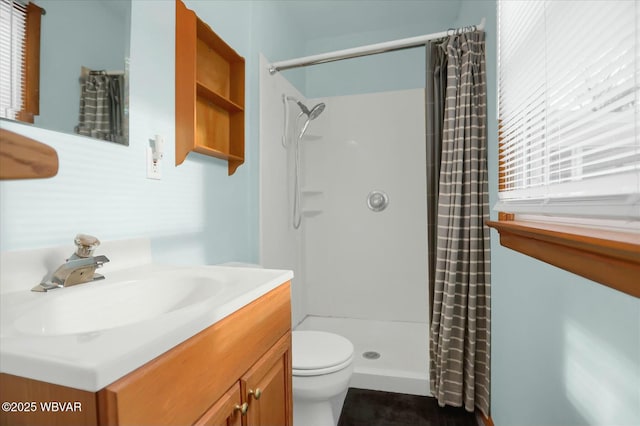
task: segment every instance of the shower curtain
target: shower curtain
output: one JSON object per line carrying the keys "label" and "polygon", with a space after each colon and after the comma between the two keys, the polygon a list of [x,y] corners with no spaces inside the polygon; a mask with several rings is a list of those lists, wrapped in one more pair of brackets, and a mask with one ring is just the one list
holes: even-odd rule
{"label": "shower curtain", "polygon": [[85,68],[86,74],[81,77],[81,87],[79,117],[79,123],[75,128],[75,133],[95,138],[126,144],[123,131],[124,105],[124,75],[110,75],[102,71],[91,71]]}
{"label": "shower curtain", "polygon": [[437,184],[429,195],[430,207],[438,210],[431,212],[430,237],[436,250],[429,269],[434,271],[430,284],[433,293],[430,341],[430,374],[431,390],[440,405],[464,406],[467,411],[473,411],[475,406],[487,417],[489,413],[490,379],[490,259],[489,232],[484,223],[489,218],[486,152],[486,92],[484,32],[476,31],[451,36],[429,46],[427,106],[428,163],[438,163]]}
{"label": "shower curtain", "polygon": [[[426,130],[427,178],[427,214],[428,256],[429,300],[434,301],[435,271],[437,248],[437,218],[438,192],[442,145],[442,127],[444,123],[444,107],[447,77],[447,56],[438,43],[428,43],[426,57],[427,61],[426,106]],[[430,313],[433,315],[433,308]]]}

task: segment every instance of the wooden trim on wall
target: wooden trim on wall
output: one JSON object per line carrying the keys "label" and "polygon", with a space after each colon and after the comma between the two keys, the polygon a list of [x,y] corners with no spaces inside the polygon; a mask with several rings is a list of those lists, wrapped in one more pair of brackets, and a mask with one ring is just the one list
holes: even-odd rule
{"label": "wooden trim on wall", "polygon": [[26,57],[26,87],[27,89],[25,103],[25,110],[32,115],[39,115],[40,74],[40,52],[41,30],[41,17],[44,10],[30,1],[27,8],[27,24],[26,47],[27,56]]}
{"label": "wooden trim on wall", "polygon": [[4,129],[0,129],[0,179],[20,179],[43,178],[53,177],[57,174],[59,164],[57,152],[51,147],[45,144],[13,132]]}
{"label": "wooden trim on wall", "polygon": [[640,238],[640,234],[628,233],[591,228],[532,222],[508,220],[487,221],[487,225],[497,230],[500,234],[500,243],[504,246],[579,275],[630,295],[640,298]]}
{"label": "wooden trim on wall", "polygon": [[33,123],[35,116],[39,114],[40,74],[40,52],[41,30],[41,17],[44,10],[30,1],[27,6],[25,48],[25,54],[23,57],[23,92],[24,104],[22,108],[18,113],[18,120],[24,122]]}

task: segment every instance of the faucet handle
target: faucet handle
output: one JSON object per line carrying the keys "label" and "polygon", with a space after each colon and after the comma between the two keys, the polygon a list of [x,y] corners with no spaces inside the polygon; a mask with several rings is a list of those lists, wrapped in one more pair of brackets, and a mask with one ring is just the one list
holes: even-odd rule
{"label": "faucet handle", "polygon": [[77,234],[74,240],[74,242],[77,247],[75,254],[81,258],[86,258],[92,256],[94,250],[100,245],[100,241],[95,237],[90,235],[84,234]]}

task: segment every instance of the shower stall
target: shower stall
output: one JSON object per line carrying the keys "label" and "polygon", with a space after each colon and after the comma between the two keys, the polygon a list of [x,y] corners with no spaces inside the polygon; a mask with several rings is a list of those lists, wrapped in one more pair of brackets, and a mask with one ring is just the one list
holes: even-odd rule
{"label": "shower stall", "polygon": [[261,263],[266,267],[291,269],[295,272],[292,287],[292,326],[302,329],[331,331],[346,337],[355,345],[354,375],[350,386],[371,389],[428,395],[428,331],[429,312],[427,263],[425,125],[424,89],[417,89],[306,100],[281,74],[269,75],[267,59],[261,57],[260,98],[260,194]]}

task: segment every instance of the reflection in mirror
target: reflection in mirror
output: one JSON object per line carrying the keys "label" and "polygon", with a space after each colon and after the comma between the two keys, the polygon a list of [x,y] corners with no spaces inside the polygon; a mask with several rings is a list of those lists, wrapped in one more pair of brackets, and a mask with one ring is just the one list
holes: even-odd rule
{"label": "reflection in mirror", "polygon": [[[40,54],[39,111],[31,120],[18,117],[6,117],[32,123],[37,127],[73,134],[77,134],[128,145],[128,68],[131,0],[31,0],[44,11],[41,20]],[[26,3],[21,0],[0,0],[4,3]]]}

